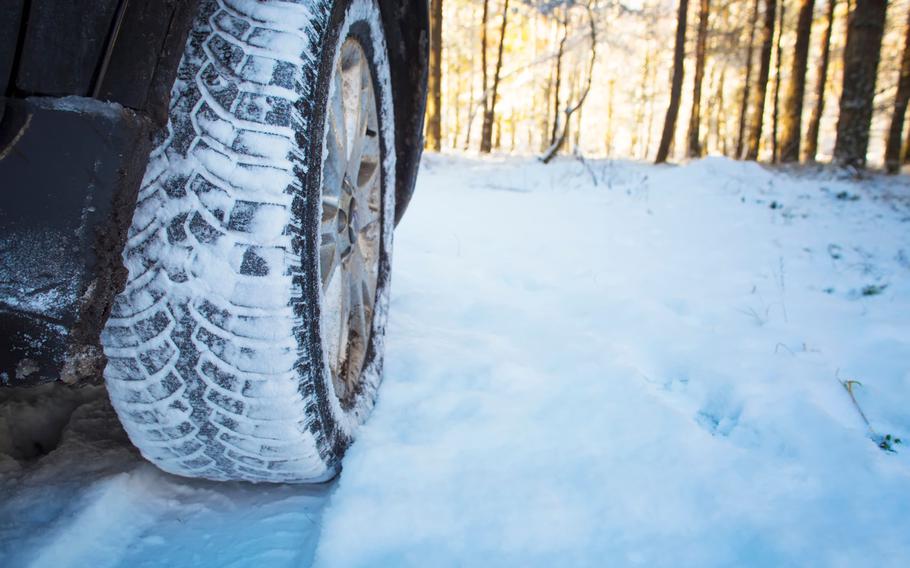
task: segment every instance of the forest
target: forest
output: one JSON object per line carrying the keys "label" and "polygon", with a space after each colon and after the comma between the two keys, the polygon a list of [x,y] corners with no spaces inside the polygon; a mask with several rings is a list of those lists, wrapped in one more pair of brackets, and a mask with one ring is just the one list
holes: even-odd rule
{"label": "forest", "polygon": [[431,58],[426,129],[426,149],[535,154],[546,162],[558,153],[662,162],[713,155],[771,163],[828,162],[858,169],[874,166],[896,174],[910,159],[910,128],[905,124],[910,90],[910,0],[876,0],[620,0],[431,0]]}

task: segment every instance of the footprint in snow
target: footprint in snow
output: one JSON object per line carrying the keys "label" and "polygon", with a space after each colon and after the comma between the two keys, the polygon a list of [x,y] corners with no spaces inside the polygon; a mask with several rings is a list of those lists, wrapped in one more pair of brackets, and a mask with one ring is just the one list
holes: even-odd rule
{"label": "footprint in snow", "polygon": [[742,403],[731,399],[730,394],[724,389],[709,393],[705,402],[695,415],[696,422],[705,430],[714,436],[728,437],[739,424],[743,408]]}

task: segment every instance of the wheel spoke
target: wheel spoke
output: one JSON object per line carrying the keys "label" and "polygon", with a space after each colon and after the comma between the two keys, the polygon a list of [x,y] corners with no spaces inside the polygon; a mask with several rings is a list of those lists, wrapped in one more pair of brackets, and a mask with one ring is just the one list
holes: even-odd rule
{"label": "wheel spoke", "polygon": [[337,246],[333,240],[329,242],[324,242],[320,248],[320,263],[321,281],[323,288],[326,288],[332,276],[337,270],[339,264]]}
{"label": "wheel spoke", "polygon": [[349,164],[354,145],[357,143],[359,136],[358,127],[361,121],[361,104],[362,72],[361,68],[363,57],[360,47],[343,47],[341,64],[342,68],[341,79],[343,86],[345,118],[345,125],[347,136],[347,143],[346,148],[349,152],[346,156]]}
{"label": "wheel spoke", "polygon": [[[331,131],[334,135],[331,138],[333,142],[333,146],[328,147],[331,155],[333,148],[336,152],[337,167],[342,168],[347,162],[347,153],[349,146],[346,118],[347,120],[347,110],[344,102],[345,90],[342,72],[337,68],[334,78],[332,96],[329,107],[329,122]],[[339,168],[339,174],[344,172]]]}
{"label": "wheel spoke", "polygon": [[351,311],[351,326],[361,339],[365,340],[368,336],[368,328],[367,307],[364,300],[363,279],[364,275],[364,265],[362,257],[358,249],[352,256],[352,272],[348,291],[350,299]]}
{"label": "wheel spoke", "polygon": [[375,304],[376,294],[376,281],[368,275],[361,283],[361,293],[368,317],[370,321],[372,320],[373,308]]}
{"label": "wheel spoke", "polygon": [[322,216],[321,220],[323,224],[332,222],[334,226],[334,221],[338,215],[340,207],[339,198],[333,195],[328,195],[324,193],[322,197]]}
{"label": "wheel spoke", "polygon": [[367,133],[361,154],[361,160],[357,169],[356,178],[358,187],[364,195],[369,195],[373,185],[378,182],[377,178],[380,170],[379,163],[379,144],[378,137],[370,137]]}
{"label": "wheel spoke", "polygon": [[336,210],[333,216],[327,218],[325,215],[325,208],[324,210],[323,219],[320,224],[320,246],[331,244],[334,246],[337,244],[338,222],[338,218],[342,212]]}
{"label": "wheel spoke", "polygon": [[378,275],[375,273],[369,273],[364,276],[363,282],[364,294],[371,313],[376,301]]}
{"label": "wheel spoke", "polygon": [[359,185],[359,175],[369,137],[367,134],[367,125],[365,121],[361,121],[353,128],[354,136],[346,169],[346,175],[354,184]]}
{"label": "wheel spoke", "polygon": [[341,292],[342,304],[340,333],[339,368],[343,368],[344,359],[349,356],[350,329],[351,310],[353,309],[348,292],[351,281],[351,275],[349,271],[343,269],[342,274],[343,274]]}
{"label": "wheel spoke", "polygon": [[334,113],[333,106],[330,104],[326,140],[327,151],[325,161],[323,167],[323,186],[324,194],[331,195],[338,195],[340,187],[346,171],[345,147],[344,149],[342,134],[339,134],[337,121],[334,118]]}

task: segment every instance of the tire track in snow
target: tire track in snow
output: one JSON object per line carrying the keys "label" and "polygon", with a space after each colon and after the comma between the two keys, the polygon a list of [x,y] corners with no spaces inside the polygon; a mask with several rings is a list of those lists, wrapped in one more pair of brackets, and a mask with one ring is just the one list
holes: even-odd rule
{"label": "tire track in snow", "polygon": [[[180,478],[164,473],[143,460],[128,442],[101,388],[95,395],[76,409],[65,428],[59,447],[33,462],[2,461],[6,472],[0,476],[0,566],[6,568],[161,567],[200,565],[242,567],[293,567],[309,565],[317,544],[322,510],[335,485],[302,486],[212,482]],[[46,395],[32,411],[62,407],[52,401],[69,396],[63,389]],[[22,415],[5,418],[20,421]]]}

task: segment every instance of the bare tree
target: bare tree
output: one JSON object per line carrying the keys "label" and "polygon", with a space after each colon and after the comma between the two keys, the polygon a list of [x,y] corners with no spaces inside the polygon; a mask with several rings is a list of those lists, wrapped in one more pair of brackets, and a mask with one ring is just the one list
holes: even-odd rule
{"label": "bare tree", "polygon": [[[650,50],[646,50],[642,67],[642,72],[641,79],[635,100],[634,125],[631,134],[630,147],[630,151],[633,156],[641,155],[646,156],[648,150],[647,143],[642,141],[647,137],[647,125],[645,118],[647,106],[652,97],[649,94],[649,79],[651,75],[652,61],[652,54]],[[644,151],[641,150],[644,143]]]}
{"label": "bare tree", "polygon": [[563,15],[559,21],[562,27],[563,33],[558,45],[557,53],[555,63],[554,96],[554,102],[552,114],[552,130],[549,141],[551,146],[556,140],[560,127],[560,116],[561,106],[560,95],[562,83],[562,66],[566,43],[568,39],[568,0],[564,0]]}
{"label": "bare tree", "polygon": [[485,101],[488,100],[489,104],[485,104],[484,109],[480,151],[483,153],[489,153],[492,148],[492,141],[494,120],[498,94],[498,90],[503,60],[504,43],[507,28],[509,5],[509,0],[505,0],[503,8],[497,58],[493,76],[492,86],[488,97],[485,93]]}
{"label": "bare tree", "polygon": [[748,140],[748,147],[745,159],[754,160],[758,158],[763,125],[764,112],[770,68],[771,55],[773,45],[776,10],[776,0],[765,0],[765,7],[764,22],[762,30],[762,43],[758,81],[752,112]]}
{"label": "bare tree", "polygon": [[901,139],[907,106],[910,99],[910,15],[908,18],[905,33],[905,39],[901,63],[898,86],[886,146],[885,163],[888,173],[894,174],[900,171],[902,143]]}
{"label": "bare tree", "polygon": [[696,63],[693,90],[693,101],[687,136],[688,140],[687,149],[687,155],[691,158],[700,157],[702,152],[700,137],[701,105],[701,93],[705,67],[705,57],[710,4],[709,0],[700,0],[699,19],[696,44]]}
{"label": "bare tree", "polygon": [[443,0],[430,0],[430,43],[428,89],[426,147],[431,150],[438,152],[442,147],[441,122],[442,107],[441,102],[442,60],[442,8]]}
{"label": "bare tree", "polygon": [[858,0],[850,16],[846,44],[844,50],[844,71],[834,155],[835,160],[839,165],[865,168],[873,108],[873,102],[888,0]]}
{"label": "bare tree", "polygon": [[727,119],[724,110],[725,106],[724,99],[724,91],[726,72],[726,66],[724,66],[721,71],[717,93],[717,138],[720,142],[720,149],[723,155],[728,156],[728,134]]}
{"label": "bare tree", "polygon": [[[481,61],[482,81],[481,85],[482,95],[482,117],[485,118],[487,114],[489,105],[488,68],[487,58],[488,46],[489,8],[489,0],[483,0],[482,17],[481,40]],[[469,120],[473,123],[473,111]]]}
{"label": "bare tree", "polygon": [[[484,0],[481,21],[481,70],[482,78],[481,93],[483,97],[481,103],[482,105],[486,105],[487,78],[486,61],[487,39],[486,33],[488,21],[488,0]],[[470,92],[468,115],[466,122],[466,131],[463,148],[466,152],[470,147],[471,138],[476,106],[476,100],[474,94],[475,84],[475,80],[469,80]],[[471,72],[473,76],[475,56],[472,50],[471,59]]]}
{"label": "bare tree", "polygon": [[742,94],[736,148],[736,159],[742,158],[745,137],[746,125],[746,119],[748,111],[748,101],[751,90],[751,80],[753,64],[754,41],[758,20],[760,0],[755,0],[750,25],[749,39],[746,58],[746,69]]}
{"label": "bare tree", "polygon": [[806,140],[806,160],[815,161],[817,153],[818,141],[821,118],[824,112],[827,77],[830,59],[830,43],[834,20],[837,0],[828,0],[826,15],[826,27],[821,40],[822,49],[815,91],[816,99],[807,129]]}
{"label": "bare tree", "polygon": [[615,83],[615,79],[611,78],[608,83],[608,94],[607,117],[607,122],[605,136],[605,150],[607,155],[612,156],[613,152],[614,138],[614,134],[613,130],[614,126]]}
{"label": "bare tree", "polygon": [[660,142],[655,162],[659,164],[666,162],[674,136],[679,109],[684,72],[685,43],[687,22],[688,0],[679,0],[674,56],[673,73],[672,73],[670,102],[667,110]]}
{"label": "bare tree", "polygon": [[785,2],[782,0],[780,6],[776,47],[775,68],[775,84],[773,96],[772,131],[772,162],[777,162],[779,159],[779,146],[778,142],[780,97],[780,92],[782,81],[782,60],[783,56],[782,45],[782,41],[784,30]]}
{"label": "bare tree", "polygon": [[[720,150],[723,155],[727,155],[727,132],[724,97],[724,91],[726,70],[726,66],[721,66],[719,77],[716,81],[712,80],[714,87],[708,102],[707,114],[709,121],[709,134],[713,127],[714,147]],[[712,73],[712,78],[716,73],[716,66]]]}
{"label": "bare tree", "polygon": [[782,120],[782,133],[780,143],[780,162],[796,162],[800,159],[801,123],[804,101],[805,83],[814,7],[814,0],[800,0],[797,24],[797,34],[788,87],[785,99]]}
{"label": "bare tree", "polygon": [[466,76],[470,80],[469,74],[461,72],[461,65],[457,65],[455,75],[456,96],[454,98],[455,107],[453,114],[454,121],[451,136],[451,146],[453,149],[457,147],[461,132],[463,116],[463,106],[460,102],[462,93],[466,91],[465,84],[465,80]]}
{"label": "bare tree", "polygon": [[647,121],[645,127],[645,133],[643,159],[647,159],[650,150],[652,138],[655,115],[655,99],[654,94],[656,91],[655,81],[656,83],[656,65],[651,65],[649,69],[648,94],[646,111],[647,117]]}
{"label": "bare tree", "polygon": [[903,152],[903,164],[910,164],[910,126],[909,126],[906,134],[902,154]]}
{"label": "bare tree", "polygon": [[[558,51],[549,70],[549,75],[546,85],[544,97],[544,103],[541,108],[546,109],[538,114],[542,116],[541,126],[540,151],[543,152],[552,144],[553,139],[551,117],[555,116],[558,112],[558,100],[554,103],[552,115],[550,111],[550,103],[553,98],[553,92],[556,81],[557,68],[560,64],[562,55],[560,51]],[[553,25],[553,39],[558,38],[559,29],[559,25]],[[564,42],[560,40],[559,44],[560,48],[564,46]],[[558,99],[558,92],[555,97]]]}
{"label": "bare tree", "polygon": [[[567,104],[564,112],[564,119],[555,121],[557,126],[561,123],[564,125],[549,148],[544,153],[540,159],[545,164],[550,162],[555,156],[568,138],[570,120],[575,113],[581,110],[590,92],[593,80],[593,72],[596,59],[597,35],[596,23],[591,5],[592,0],[585,6],[588,18],[590,39],[590,52],[585,84],[574,104]],[[568,20],[568,14],[565,14],[566,20]]]}

